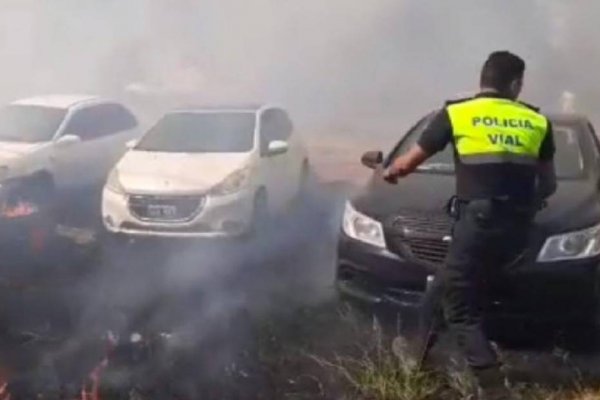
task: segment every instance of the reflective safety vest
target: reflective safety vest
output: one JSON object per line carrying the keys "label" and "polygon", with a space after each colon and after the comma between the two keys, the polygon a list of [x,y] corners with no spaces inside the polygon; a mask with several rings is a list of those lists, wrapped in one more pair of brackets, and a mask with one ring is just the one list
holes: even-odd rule
{"label": "reflective safety vest", "polygon": [[452,125],[455,147],[460,161],[465,164],[507,163],[530,164],[537,164],[541,145],[548,131],[548,119],[526,105],[508,99],[487,97],[479,97],[468,100],[451,104],[446,107]]}

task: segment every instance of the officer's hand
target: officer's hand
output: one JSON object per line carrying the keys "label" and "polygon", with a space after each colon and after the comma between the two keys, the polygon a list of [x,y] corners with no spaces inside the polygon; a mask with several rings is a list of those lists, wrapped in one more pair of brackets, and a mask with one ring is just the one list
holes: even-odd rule
{"label": "officer's hand", "polygon": [[383,174],[383,179],[387,182],[391,184],[397,184],[398,182],[398,178],[399,178],[398,174],[393,171],[393,170],[389,168],[385,170]]}

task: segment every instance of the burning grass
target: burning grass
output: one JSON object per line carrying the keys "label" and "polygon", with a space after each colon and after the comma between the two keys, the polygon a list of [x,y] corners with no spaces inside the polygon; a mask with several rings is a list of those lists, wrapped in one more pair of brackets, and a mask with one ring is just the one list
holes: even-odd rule
{"label": "burning grass", "polygon": [[[168,373],[168,388],[174,388],[172,378],[185,371],[198,385],[194,389],[195,396],[170,396],[128,388],[126,394],[134,390],[139,399],[261,400],[435,400],[439,399],[456,400],[474,399],[474,384],[469,374],[457,363],[444,364],[438,371],[416,371],[404,353],[391,350],[392,329],[376,318],[335,302],[327,304],[283,310],[260,318],[238,319],[239,327],[227,331],[234,337],[244,336],[241,346],[232,349],[233,358],[213,371],[210,377],[199,377],[207,371],[196,361],[205,360],[212,369],[220,350],[217,346],[232,346],[228,336],[213,345],[201,344],[200,349],[184,351],[191,362],[161,364],[160,371]],[[554,381],[552,387],[536,383],[516,383],[515,388],[516,398],[526,400],[588,400],[600,398],[600,389],[593,377],[586,377],[577,370],[578,379],[562,382]],[[558,352],[546,356],[560,361],[562,366],[571,370],[578,368],[569,358]],[[101,400],[123,399],[122,392],[112,395],[110,391],[101,390]],[[550,363],[537,358],[531,368],[548,370]],[[505,359],[509,367],[515,357],[505,352]],[[82,396],[87,400],[96,397]],[[121,371],[115,370],[122,379]]]}
{"label": "burning grass", "polygon": [[20,201],[13,205],[3,204],[0,208],[0,215],[5,218],[10,219],[26,217],[38,212],[38,208],[34,203],[24,201]]}

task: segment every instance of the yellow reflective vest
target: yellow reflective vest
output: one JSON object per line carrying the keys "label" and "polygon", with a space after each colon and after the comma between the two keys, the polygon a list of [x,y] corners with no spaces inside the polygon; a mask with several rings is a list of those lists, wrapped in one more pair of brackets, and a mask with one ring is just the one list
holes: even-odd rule
{"label": "yellow reflective vest", "polygon": [[451,104],[446,107],[452,127],[456,151],[461,162],[465,164],[509,163],[530,164],[537,164],[541,145],[548,131],[548,121],[546,117],[524,104],[509,99],[486,97],[480,97],[460,102]]}

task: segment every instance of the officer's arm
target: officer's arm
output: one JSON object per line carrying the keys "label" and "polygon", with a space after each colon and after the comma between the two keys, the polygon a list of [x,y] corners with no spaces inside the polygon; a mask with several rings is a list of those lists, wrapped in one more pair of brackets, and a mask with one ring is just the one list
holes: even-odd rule
{"label": "officer's arm", "polygon": [[442,109],[433,117],[423,131],[417,143],[410,148],[407,152],[394,159],[384,175],[385,179],[393,183],[397,178],[406,176],[413,172],[425,161],[434,154],[444,149],[447,144],[452,140],[452,130],[449,116],[446,109]]}
{"label": "officer's arm", "polygon": [[557,188],[557,182],[554,161],[553,162],[555,149],[552,125],[548,124],[548,130],[540,149],[540,160],[538,164],[538,169],[537,173],[538,177],[537,192],[538,198],[544,200],[554,194]]}
{"label": "officer's arm", "polygon": [[419,144],[415,144],[405,153],[395,158],[383,177],[389,180],[393,180],[398,177],[404,177],[415,171],[415,170],[431,155],[423,149]]}

